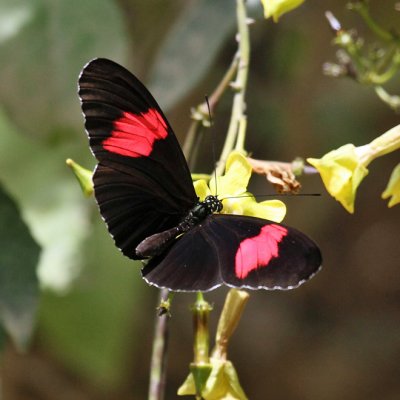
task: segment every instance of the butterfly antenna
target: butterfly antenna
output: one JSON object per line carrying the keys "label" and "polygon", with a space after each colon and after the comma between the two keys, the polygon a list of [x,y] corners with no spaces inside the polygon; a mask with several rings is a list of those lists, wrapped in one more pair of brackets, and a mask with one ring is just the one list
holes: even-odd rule
{"label": "butterfly antenna", "polygon": [[[215,135],[213,133],[212,138],[212,151],[214,170],[215,188],[215,192],[216,196],[218,195],[217,184],[216,165],[216,151],[215,147],[216,147],[215,139]],[[213,121],[208,97],[206,94],[205,98],[205,102],[206,102],[209,115],[210,125],[211,126],[213,125]]]}
{"label": "butterfly antenna", "polygon": [[297,194],[287,193],[275,193],[273,194],[259,194],[261,195],[255,194],[257,195],[251,194],[246,195],[230,196],[224,197],[224,198],[220,200],[231,199],[242,198],[251,197],[259,198],[262,197],[288,197],[295,196],[293,197],[302,196],[300,197],[307,196],[321,196],[321,193],[301,193]]}

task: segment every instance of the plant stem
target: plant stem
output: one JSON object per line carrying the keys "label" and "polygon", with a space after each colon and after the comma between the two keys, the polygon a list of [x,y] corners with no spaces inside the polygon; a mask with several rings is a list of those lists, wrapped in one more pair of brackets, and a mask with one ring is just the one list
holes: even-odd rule
{"label": "plant stem", "polygon": [[394,111],[398,113],[400,110],[400,97],[397,95],[390,95],[384,88],[380,86],[377,86],[374,88],[376,93],[380,99],[391,107]]}
{"label": "plant stem", "polygon": [[198,366],[209,363],[209,333],[208,329],[209,314],[211,310],[211,306],[209,304],[204,298],[202,292],[197,292],[197,299],[193,307],[193,320],[195,340],[194,341],[194,364]]}
{"label": "plant stem", "polygon": [[[152,355],[151,359],[149,393],[148,400],[163,400],[164,398],[166,373],[167,350],[168,338],[168,324],[169,316],[167,314],[159,316],[156,316],[154,334]],[[168,289],[161,289],[159,296],[159,305],[168,297],[169,293]]]}
{"label": "plant stem", "polygon": [[358,147],[357,150],[360,158],[360,162],[367,165],[375,159],[391,152],[400,150],[400,125],[397,125],[374,140],[370,143],[366,145]]}
{"label": "plant stem", "polygon": [[245,115],[243,115],[239,122],[239,125],[237,138],[235,148],[235,150],[240,151],[244,151],[244,146],[246,134],[247,126],[247,119]]}
{"label": "plant stem", "polygon": [[385,41],[391,41],[399,43],[398,37],[386,30],[379,26],[375,20],[371,16],[368,7],[367,2],[359,1],[355,3],[350,3],[349,9],[356,11],[364,20],[364,21],[371,30],[373,32],[381,39]]}
{"label": "plant stem", "polygon": [[[209,120],[209,114],[208,107],[206,102],[203,102],[192,110],[192,116],[193,120],[189,128],[183,147],[183,151],[186,157],[193,156],[193,151],[196,141],[195,140],[199,133]],[[213,115],[217,105],[223,95],[229,87],[239,64],[239,58],[237,54],[235,54],[230,66],[221,80],[209,98],[210,114]]]}
{"label": "plant stem", "polygon": [[213,349],[212,356],[217,358],[226,360],[227,356],[227,348],[229,341],[239,322],[247,302],[249,298],[249,294],[245,291],[237,289],[231,289],[226,296],[225,303],[219,319],[216,336],[215,348]]}
{"label": "plant stem", "polygon": [[192,308],[193,314],[194,342],[194,359],[190,366],[190,370],[194,380],[196,391],[196,399],[202,400],[201,392],[202,393],[212,369],[212,367],[209,361],[209,315],[212,308],[206,300],[205,302],[202,292],[197,292],[197,299]]}
{"label": "plant stem", "polygon": [[237,0],[237,11],[238,33],[239,47],[238,51],[239,59],[239,64],[236,79],[232,86],[236,92],[233,99],[231,118],[225,142],[216,170],[216,176],[222,175],[225,165],[226,160],[229,154],[234,148],[238,138],[239,132],[241,132],[240,140],[238,146],[242,151],[245,137],[245,93],[246,89],[249,65],[250,48],[248,23],[245,4],[244,0]]}
{"label": "plant stem", "polygon": [[230,66],[219,84],[212,94],[209,98],[210,111],[212,115],[213,114],[218,103],[220,99],[225,92],[228,87],[230,87],[231,83],[238,68],[239,64],[239,55],[240,54],[236,53],[232,61]]}
{"label": "plant stem", "polygon": [[199,132],[202,128],[201,124],[199,120],[193,120],[190,126],[185,139],[184,143],[182,147],[183,152],[190,166],[191,161],[192,161],[190,157],[192,155],[192,151],[194,147],[194,144],[199,133]]}

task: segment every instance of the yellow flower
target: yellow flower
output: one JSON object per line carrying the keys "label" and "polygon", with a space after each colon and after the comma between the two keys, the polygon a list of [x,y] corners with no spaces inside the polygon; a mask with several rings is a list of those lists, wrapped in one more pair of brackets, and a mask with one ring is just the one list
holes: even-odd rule
{"label": "yellow flower", "polygon": [[262,4],[264,8],[264,15],[266,19],[270,18],[272,16],[274,22],[278,22],[280,16],[300,6],[305,0],[261,0]]}
{"label": "yellow flower", "polygon": [[321,159],[309,158],[306,160],[316,168],[319,172],[326,188],[331,195],[338,201],[339,201],[348,212],[354,213],[354,203],[357,189],[362,180],[368,173],[368,169],[360,161],[355,146],[351,144],[347,144],[326,154]]}
{"label": "yellow flower", "polygon": [[[400,125],[397,125],[378,137],[368,144],[362,146],[356,147],[352,144],[347,144],[326,154],[321,159],[309,158],[306,160],[318,170],[325,186],[327,190],[335,199],[339,201],[348,212],[354,213],[354,205],[357,188],[368,172],[367,166],[376,158],[400,149]],[[391,205],[396,204],[395,196],[390,202]]]}
{"label": "yellow flower", "polygon": [[392,173],[387,186],[385,190],[382,194],[382,199],[387,199],[390,197],[392,198],[389,200],[388,207],[391,207],[395,205],[400,203],[400,164],[398,164],[394,169]]}
{"label": "yellow flower", "polygon": [[[212,369],[204,388],[201,393],[202,398],[206,400],[248,400],[240,385],[236,371],[232,363],[228,360],[223,360],[211,357],[210,362]],[[196,395],[196,389],[193,374],[189,374],[185,381],[178,390],[178,395]]]}
{"label": "yellow flower", "polygon": [[252,168],[248,161],[240,152],[234,151],[229,156],[226,163],[225,171],[225,175],[211,179],[208,186],[205,180],[198,180],[194,182],[195,191],[202,202],[207,195],[218,195],[218,198],[222,200],[223,206],[222,213],[232,214],[253,216],[270,220],[277,222],[281,222],[286,214],[286,206],[282,201],[276,200],[269,200],[258,203],[252,194],[247,191],[247,186],[252,172]]}

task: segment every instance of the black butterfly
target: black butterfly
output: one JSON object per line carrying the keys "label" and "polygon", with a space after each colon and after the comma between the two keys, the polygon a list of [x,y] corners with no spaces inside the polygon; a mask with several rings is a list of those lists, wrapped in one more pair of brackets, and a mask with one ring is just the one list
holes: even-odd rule
{"label": "black butterfly", "polygon": [[290,289],[299,286],[318,271],[322,260],[320,252],[315,243],[305,235],[293,228],[260,218],[215,213],[222,210],[222,203],[216,196],[210,196],[203,202],[199,202],[194,189],[189,169],[175,134],[154,98],[139,80],[123,67],[107,59],[95,59],[85,66],[79,78],[79,92],[91,149],[99,162],[93,176],[95,195],[100,211],[118,248],[131,259],[149,259],[142,271],[144,279],[151,285],[176,291],[204,291],[213,289],[223,284],[234,287],[274,289]]}

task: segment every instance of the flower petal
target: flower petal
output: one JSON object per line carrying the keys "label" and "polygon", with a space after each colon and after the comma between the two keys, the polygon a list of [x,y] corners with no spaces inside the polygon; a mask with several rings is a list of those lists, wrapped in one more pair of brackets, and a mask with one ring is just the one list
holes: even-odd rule
{"label": "flower petal", "polygon": [[[230,361],[211,357],[210,362],[212,369],[201,394],[203,399],[208,400],[248,400],[243,390],[240,385],[238,376],[234,367]],[[184,382],[179,388],[177,392],[178,396],[191,395],[196,395],[196,389],[193,375],[191,372],[187,377]]]}
{"label": "flower petal", "polygon": [[217,186],[215,183],[215,179],[211,178],[209,186],[214,194],[216,189],[219,194],[228,194],[231,196],[237,196],[246,192],[247,187],[252,171],[252,167],[245,157],[240,152],[234,151],[228,157],[226,164],[225,174],[222,176],[217,178]]}
{"label": "flower petal", "polygon": [[202,393],[202,397],[206,400],[248,400],[243,390],[240,385],[238,376],[232,363],[228,360],[222,360],[215,358],[211,358],[210,361],[213,367],[211,374]]}
{"label": "flower petal", "polygon": [[211,192],[208,186],[206,181],[202,179],[201,179],[199,180],[198,180],[193,183],[195,191],[200,200],[200,201],[204,201],[207,196],[211,194]]}
{"label": "flower petal", "polygon": [[385,190],[382,194],[382,199],[387,199],[390,197],[392,198],[389,200],[388,207],[391,207],[395,205],[400,203],[400,164],[398,164],[393,170],[387,186]]}
{"label": "flower petal", "polygon": [[369,171],[362,162],[361,164],[358,154],[354,145],[347,144],[326,154],[320,159],[309,158],[307,161],[316,168],[319,172],[327,190],[335,199],[339,201],[348,212],[354,213],[354,204],[357,188]]}
{"label": "flower petal", "polygon": [[243,214],[245,215],[252,216],[269,220],[280,223],[284,218],[286,214],[286,205],[282,201],[278,200],[269,200],[258,203],[255,201],[250,201],[246,202],[243,206],[244,211]]}
{"label": "flower petal", "polygon": [[300,6],[305,0],[261,0],[262,4],[264,8],[264,15],[266,19],[273,17],[274,22],[278,22],[280,16]]}
{"label": "flower petal", "polygon": [[178,389],[177,393],[179,396],[190,395],[194,395],[196,394],[196,390],[195,385],[194,378],[191,372],[189,374],[183,383]]}

